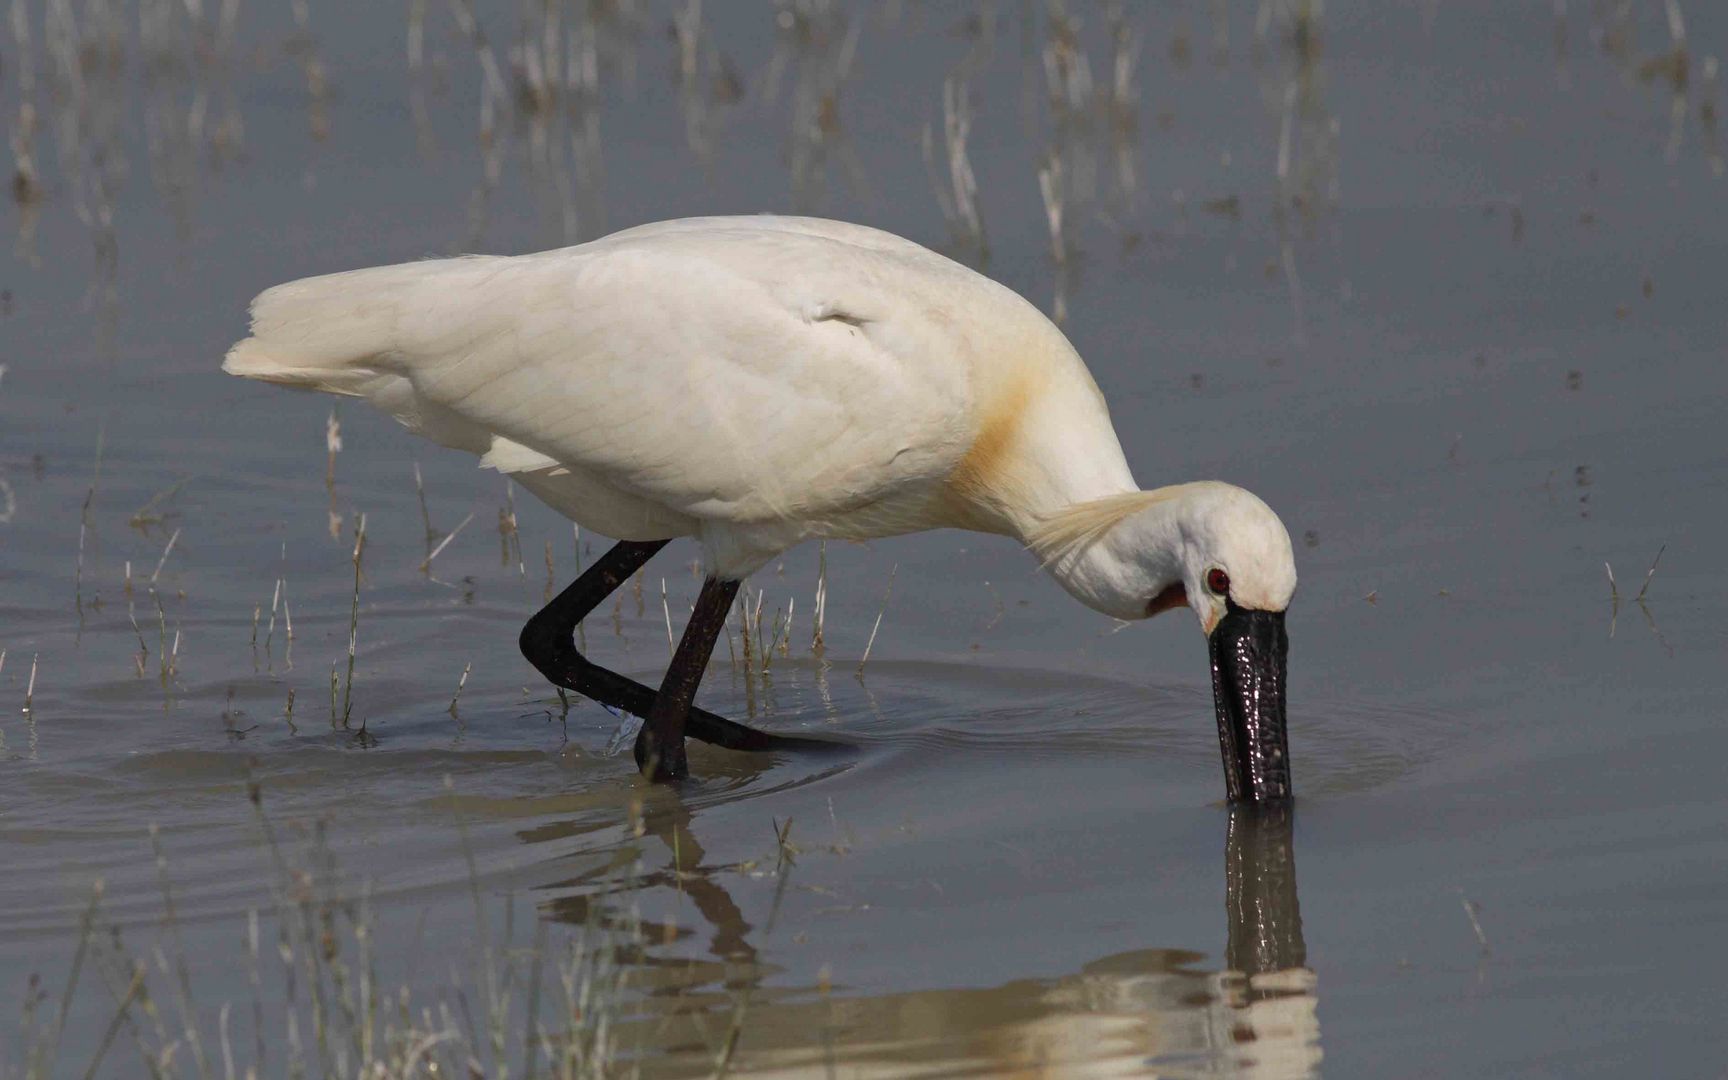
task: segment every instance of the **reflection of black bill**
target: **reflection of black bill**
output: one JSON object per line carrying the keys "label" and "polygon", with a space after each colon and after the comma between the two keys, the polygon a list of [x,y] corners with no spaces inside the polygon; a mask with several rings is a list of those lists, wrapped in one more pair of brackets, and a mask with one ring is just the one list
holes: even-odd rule
{"label": "reflection of black bill", "polygon": [[1284,613],[1243,609],[1227,600],[1227,610],[1209,636],[1217,719],[1229,800],[1259,802],[1286,799],[1292,794],[1286,723],[1286,676],[1288,645]]}
{"label": "reflection of black bill", "polygon": [[1227,967],[1250,976],[1306,966],[1306,952],[1297,893],[1290,803],[1266,805],[1243,804],[1230,807],[1225,866],[1228,924]]}

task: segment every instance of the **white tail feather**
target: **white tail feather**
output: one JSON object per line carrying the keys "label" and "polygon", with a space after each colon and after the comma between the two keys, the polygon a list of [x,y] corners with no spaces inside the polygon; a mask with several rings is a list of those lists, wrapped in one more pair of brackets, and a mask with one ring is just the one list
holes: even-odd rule
{"label": "white tail feather", "polygon": [[382,374],[397,375],[390,354],[404,344],[399,340],[404,314],[415,309],[414,296],[426,282],[475,268],[486,259],[461,258],[376,267],[308,278],[272,287],[256,297],[251,306],[251,336],[231,348],[222,367],[229,373],[289,386],[350,395],[366,395],[367,385]]}
{"label": "white tail feather", "polygon": [[222,364],[224,372],[292,388],[363,397],[413,430],[443,444],[484,454],[491,434],[437,404],[419,399],[405,375],[401,354],[413,344],[402,337],[405,317],[416,310],[422,286],[475,270],[491,260],[477,256],[354,270],[298,280],[270,288],[255,298],[251,306],[251,336],[233,345]]}

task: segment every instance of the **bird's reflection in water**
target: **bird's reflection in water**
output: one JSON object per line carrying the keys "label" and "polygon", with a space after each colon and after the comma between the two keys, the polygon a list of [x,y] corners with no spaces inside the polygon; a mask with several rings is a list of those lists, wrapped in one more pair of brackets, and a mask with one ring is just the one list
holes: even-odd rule
{"label": "bird's reflection in water", "polygon": [[641,946],[631,950],[632,984],[642,996],[624,1021],[621,1042],[646,1076],[708,1075],[731,1026],[741,1022],[742,1036],[729,1070],[741,1075],[891,1077],[1012,1074],[1033,1076],[1304,1077],[1316,1074],[1321,1059],[1315,976],[1308,968],[1298,904],[1290,809],[1235,808],[1229,812],[1225,852],[1227,938],[1224,969],[1210,970],[1201,951],[1152,947],[1104,956],[1066,977],[1018,980],[997,987],[935,990],[857,997],[820,987],[764,986],[780,970],[757,953],[774,945],[744,915],[721,881],[744,867],[711,865],[691,828],[692,814],[670,800],[644,816],[645,831],[665,854],[664,864],[614,888],[617,866],[601,866],[557,886],[582,892],[552,900],[546,912],[555,919],[621,929],[633,901],[626,891],[657,887],[679,891],[707,927],[706,957],[669,947],[700,933],[671,924],[631,925]]}
{"label": "bird's reflection in water", "polygon": [[[677,1002],[675,1012],[698,1017],[732,994],[752,992],[773,969],[762,966],[749,936],[754,928],[718,877],[747,869],[736,864],[712,864],[690,826],[695,814],[673,795],[645,808],[639,818],[642,834],[660,849],[614,851],[578,874],[550,884],[546,889],[562,893],[541,905],[546,918],[603,932],[622,949],[624,962],[636,970],[628,982],[639,991],[646,991],[651,1001]],[[673,954],[672,947],[698,934],[674,921],[644,921],[636,913],[637,895],[650,890],[666,890],[688,902],[706,928],[708,958],[696,959]],[[552,838],[543,829],[521,835],[528,843]],[[649,1005],[647,1012],[662,1013],[660,1008]],[[660,1041],[646,1032],[644,1041]]]}

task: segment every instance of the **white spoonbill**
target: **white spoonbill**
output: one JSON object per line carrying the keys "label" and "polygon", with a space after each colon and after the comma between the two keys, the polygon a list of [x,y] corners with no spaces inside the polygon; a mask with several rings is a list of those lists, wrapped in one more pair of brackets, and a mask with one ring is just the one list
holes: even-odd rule
{"label": "white spoonbill", "polygon": [[[1228,798],[1253,801],[1288,798],[1285,611],[1297,585],[1291,543],[1280,518],[1252,493],[1217,481],[1138,489],[1097,386],[1063,333],[1015,292],[919,245],[873,228],[814,218],[747,216],[674,220],[642,226],[574,247],[514,257],[468,256],[357,270],[280,284],[254,299],[250,336],[227,353],[225,371],[278,384],[365,398],[415,432],[481,458],[584,527],[620,541],[524,627],[522,652],[552,682],[644,718],[636,761],[655,780],[686,776],[685,734],[734,749],[763,750],[812,742],[758,732],[695,707],[692,700],[741,579],[806,538],[868,539],[946,527],[1007,535],[1027,546],[1065,590],[1092,609],[1127,621],[1188,605],[1208,638]],[[673,537],[698,539],[708,575],[659,692],[587,662],[572,643],[574,625]]]}

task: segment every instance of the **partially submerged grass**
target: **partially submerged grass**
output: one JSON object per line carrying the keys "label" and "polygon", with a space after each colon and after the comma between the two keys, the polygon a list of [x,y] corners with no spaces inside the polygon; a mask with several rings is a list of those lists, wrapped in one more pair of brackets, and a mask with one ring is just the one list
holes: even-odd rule
{"label": "partially submerged grass", "polygon": [[416,459],[412,464],[412,468],[424,535],[428,564],[431,557],[433,547],[440,537],[432,522],[425,492],[423,476],[419,463]]}
{"label": "partially submerged grass", "polygon": [[430,549],[427,555],[419,566],[420,571],[429,576],[432,562],[438,557],[473,519],[474,514],[470,513],[448,534],[438,541],[436,545]]}
{"label": "partially submerged grass", "polygon": [[873,625],[872,630],[857,669],[857,674],[861,677],[871,652],[891,595],[894,581],[897,571],[897,563],[890,571],[888,583],[883,596],[882,606]]}
{"label": "partially submerged grass", "polygon": [[669,655],[675,655],[676,643],[671,622],[666,580],[663,576],[660,581],[660,588],[664,620],[668,643]]}
{"label": "partially submerged grass", "polygon": [[[163,907],[154,942],[138,941],[144,929],[115,922],[105,911],[105,887],[96,881],[79,919],[77,939],[61,990],[52,995],[39,975],[30,975],[24,989],[18,1038],[0,1060],[0,1078],[42,1080],[55,1076],[140,1075],[158,1078],[357,1077],[369,1080],[535,1077],[568,1080],[617,1075],[617,1011],[627,991],[627,970],[620,962],[641,936],[638,915],[602,929],[593,918],[575,934],[556,932],[539,919],[530,949],[513,941],[512,900],[501,911],[484,896],[461,818],[455,818],[468,865],[476,928],[466,971],[453,956],[448,983],[427,991],[425,980],[391,986],[379,965],[377,916],[369,885],[354,886],[337,863],[324,821],[284,832],[265,810],[262,787],[254,780],[246,786],[269,875],[270,911],[249,910],[235,966],[243,965],[246,1001],[213,1001],[203,996],[195,968],[222,960],[194,953],[184,938],[168,853],[156,828],[149,831]],[[92,983],[107,991],[100,1037],[81,1043],[66,1038],[72,1008],[93,994]],[[634,860],[623,860],[624,888],[633,885]],[[275,950],[263,947],[273,929]]]}
{"label": "partially submerged grass", "polygon": [[[281,556],[283,568],[276,579],[271,604],[269,621],[266,631],[264,646],[267,655],[271,655],[275,636],[278,617],[278,608],[283,619],[286,647],[285,658],[290,668],[292,667],[291,652],[294,635],[291,612],[288,601],[286,579],[286,541],[282,546]],[[254,616],[254,645],[256,642],[257,614]]]}
{"label": "partially submerged grass", "polygon": [[822,541],[819,546],[817,579],[815,591],[811,648],[813,653],[819,657],[825,652],[824,630],[827,595],[826,541]]}
{"label": "partially submerged grass", "polygon": [[[33,654],[22,711],[23,715],[30,716],[33,711],[33,698],[38,669],[39,654]],[[0,655],[0,660],[3,660],[3,655]]]}
{"label": "partially submerged grass", "polygon": [[352,557],[354,580],[347,652],[347,672],[343,690],[341,723],[344,728],[349,726],[352,713],[352,693],[357,641],[358,609],[362,569],[362,562],[366,539],[366,516],[362,513],[358,519]]}
{"label": "partially submerged grass", "polygon": [[[1655,555],[1638,592],[1632,600],[1644,618],[1651,633],[1671,656],[1674,651],[1660,631],[1646,599],[1650,585],[1666,549],[1665,543]],[[1611,617],[1609,639],[1614,638],[1617,628],[1617,620],[1621,603],[1621,598],[1611,564],[1605,561],[1604,566],[1610,586]]]}
{"label": "partially submerged grass", "polygon": [[451,700],[448,711],[453,717],[457,715],[459,699],[468,679],[472,669],[472,662],[467,662],[464,667]]}

